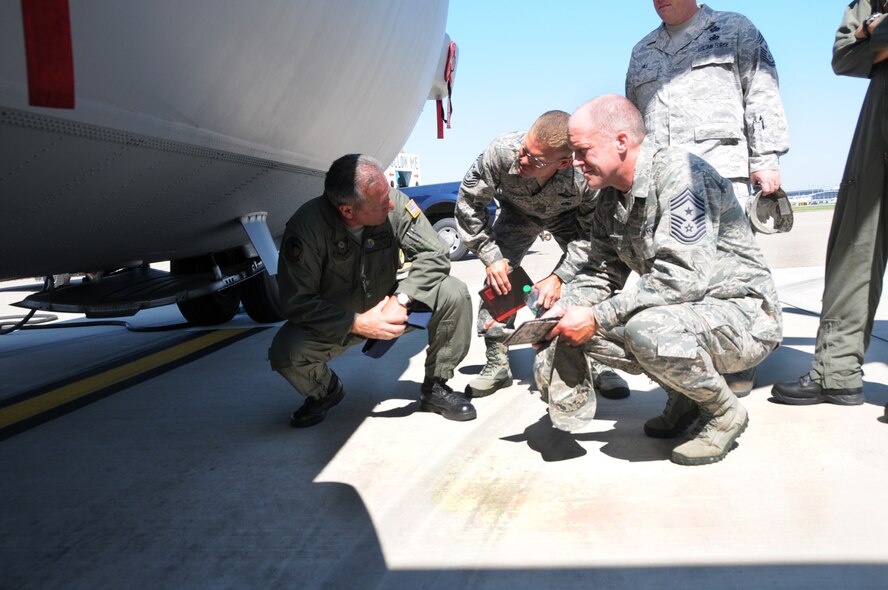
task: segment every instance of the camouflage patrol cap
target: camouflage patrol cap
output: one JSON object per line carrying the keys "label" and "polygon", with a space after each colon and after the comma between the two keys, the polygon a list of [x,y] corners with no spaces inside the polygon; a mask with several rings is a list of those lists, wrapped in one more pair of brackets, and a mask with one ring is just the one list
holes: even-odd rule
{"label": "camouflage patrol cap", "polygon": [[775,192],[765,195],[759,190],[748,200],[747,213],[754,232],[768,234],[789,232],[793,226],[794,217],[790,202],[784,190],[779,188]]}

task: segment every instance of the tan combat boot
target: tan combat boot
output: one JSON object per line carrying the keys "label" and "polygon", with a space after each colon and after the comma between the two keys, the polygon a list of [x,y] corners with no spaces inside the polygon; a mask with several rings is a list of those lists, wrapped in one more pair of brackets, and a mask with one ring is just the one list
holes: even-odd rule
{"label": "tan combat boot", "polygon": [[683,465],[701,465],[721,461],[731,449],[733,444],[746,428],[748,424],[748,415],[746,410],[726,385],[714,399],[700,402],[701,414],[692,439],[674,449],[671,456],[673,462]]}
{"label": "tan combat boot", "polygon": [[644,425],[644,431],[647,436],[657,438],[673,438],[687,429],[699,416],[699,408],[697,403],[680,393],[666,388],[667,396],[667,402],[662,415],[647,420]]}
{"label": "tan combat boot", "polygon": [[480,374],[467,385],[466,395],[472,398],[488,396],[500,389],[512,385],[512,378],[508,358],[508,348],[504,344],[491,340],[485,340],[487,348],[486,355],[487,361]]}
{"label": "tan combat boot", "polygon": [[728,373],[723,375],[733,393],[739,398],[747,396],[755,386],[757,378],[757,367],[752,367],[748,369],[734,373]]}

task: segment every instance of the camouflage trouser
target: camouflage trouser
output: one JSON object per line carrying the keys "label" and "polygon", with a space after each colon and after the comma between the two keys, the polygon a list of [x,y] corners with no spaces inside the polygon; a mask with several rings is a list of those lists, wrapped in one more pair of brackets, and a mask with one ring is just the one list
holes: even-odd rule
{"label": "camouflage trouser", "polygon": [[[493,227],[494,239],[504,258],[509,259],[510,269],[520,265],[524,257],[540,232],[549,231],[563,251],[567,250],[567,245],[578,236],[577,216],[575,210],[568,211],[552,219],[542,220],[525,214],[504,202]],[[494,322],[493,318],[485,306],[480,305],[477,321],[477,331],[487,339],[501,341],[513,331],[514,323],[514,314],[504,322]],[[513,288],[522,288],[514,285]]]}
{"label": "camouflage trouser", "polygon": [[[268,352],[272,369],[279,373],[302,395],[318,398],[326,393],[332,374],[326,363],[330,360],[342,354],[350,347],[365,341],[363,337],[350,334],[342,344],[323,339],[309,328],[286,322],[277,333]],[[434,301],[432,318],[428,326],[429,345],[426,352],[425,376],[452,379],[456,368],[468,353],[471,337],[471,299],[465,284],[453,277],[447,276],[433,291]]]}
{"label": "camouflage trouser", "polygon": [[749,183],[749,179],[732,178],[731,181],[735,196],[740,205],[742,210],[745,212],[747,211],[747,206],[753,192]]}
{"label": "camouflage trouser", "polygon": [[[751,326],[758,321],[771,321],[762,310],[758,318],[749,312],[756,306],[738,305],[731,300],[706,298],[702,301],[650,308],[638,312],[623,325],[611,330],[601,330],[583,346],[574,347],[558,341],[536,354],[535,371],[538,380],[555,373],[585,371],[587,357],[632,374],[644,373],[660,384],[683,394],[704,406],[725,389],[723,374],[741,371],[759,365],[778,343],[759,341],[750,334]],[[570,374],[559,379],[559,383],[579,383],[581,376]],[[538,383],[539,388],[548,387],[548,383]],[[583,391],[593,391],[587,387],[582,387]],[[568,394],[560,391],[561,398]]]}

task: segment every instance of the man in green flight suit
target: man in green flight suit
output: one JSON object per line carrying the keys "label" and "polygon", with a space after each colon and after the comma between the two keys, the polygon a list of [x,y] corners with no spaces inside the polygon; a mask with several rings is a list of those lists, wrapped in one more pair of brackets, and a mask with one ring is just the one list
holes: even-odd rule
{"label": "man in green flight suit", "polygon": [[822,403],[851,406],[865,403],[862,364],[871,338],[888,258],[888,214],[888,76],[888,0],[855,0],[846,7],[843,20],[835,36],[832,64],[835,74],[869,78],[870,82],[861,110],[840,187],[827,246],[823,302],[812,370],[793,382],[774,384],[772,394],[776,400],[790,405],[806,405]]}
{"label": "man in green flight suit", "polygon": [[[327,173],[323,195],[307,202],[289,219],[282,242],[277,278],[281,302],[287,321],[275,336],[268,353],[272,368],[308,399],[291,416],[292,427],[310,427],[322,421],[328,410],[344,399],[344,387],[339,377],[325,363],[364,340],[392,341],[406,331],[409,311],[432,312],[428,324],[429,344],[420,398],[422,410],[437,412],[448,419],[462,421],[476,418],[476,410],[462,394],[454,392],[446,383],[469,350],[471,334],[471,299],[465,284],[449,275],[450,265],[446,248],[416,204],[396,189],[391,189],[378,162],[366,155],[350,154],[335,160]],[[399,248],[412,265],[406,278],[398,282]]]}

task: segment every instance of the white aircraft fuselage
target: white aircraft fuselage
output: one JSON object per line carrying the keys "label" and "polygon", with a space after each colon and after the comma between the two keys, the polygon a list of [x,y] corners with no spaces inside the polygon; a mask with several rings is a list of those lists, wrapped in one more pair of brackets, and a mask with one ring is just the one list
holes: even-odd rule
{"label": "white aircraft fuselage", "polygon": [[345,0],[263,0],[257,3],[210,0],[69,0],[70,66],[61,57],[57,71],[42,72],[64,101],[71,98],[74,108],[50,108],[33,104],[40,93],[40,64],[29,64],[25,45],[58,42],[58,26],[47,31],[23,12],[23,2],[0,2],[0,279],[105,270],[226,251],[248,242],[239,217],[258,211],[267,212],[267,225],[276,239],[282,234],[286,221],[303,202],[322,193],[323,176],[332,161],[345,153],[368,153],[387,165],[404,145],[428,97],[446,46],[447,1]]}

